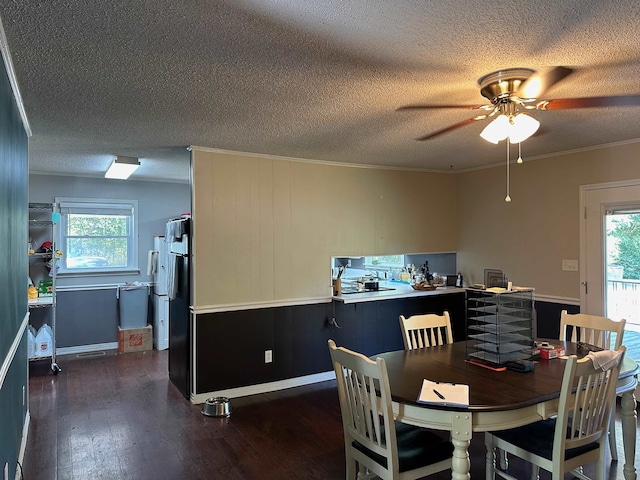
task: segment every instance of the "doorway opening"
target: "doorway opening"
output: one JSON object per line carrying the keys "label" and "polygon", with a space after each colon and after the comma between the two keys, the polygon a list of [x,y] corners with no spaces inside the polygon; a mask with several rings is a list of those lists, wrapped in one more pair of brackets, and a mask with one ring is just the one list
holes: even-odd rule
{"label": "doorway opening", "polygon": [[640,332],[640,209],[610,209],[605,211],[605,257],[606,262],[605,277],[605,316],[615,319],[624,318],[626,322],[626,330]]}

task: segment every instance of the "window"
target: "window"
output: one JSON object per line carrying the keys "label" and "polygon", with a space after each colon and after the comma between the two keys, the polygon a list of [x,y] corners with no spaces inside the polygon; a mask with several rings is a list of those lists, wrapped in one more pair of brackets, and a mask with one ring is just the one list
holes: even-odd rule
{"label": "window", "polygon": [[137,253],[137,200],[56,199],[60,210],[59,239],[59,250],[63,251],[59,264],[59,274],[100,274],[129,272],[138,270]]}
{"label": "window", "polygon": [[365,256],[365,266],[370,267],[387,267],[400,268],[404,267],[404,255],[389,255],[385,256]]}

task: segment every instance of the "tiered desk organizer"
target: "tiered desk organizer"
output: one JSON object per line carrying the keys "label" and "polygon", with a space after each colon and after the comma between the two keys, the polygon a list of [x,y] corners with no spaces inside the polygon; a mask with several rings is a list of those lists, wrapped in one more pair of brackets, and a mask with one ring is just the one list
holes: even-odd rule
{"label": "tiered desk organizer", "polygon": [[513,290],[494,288],[483,290],[470,288],[466,290],[467,350],[467,361],[491,368],[504,368],[506,362],[531,359],[533,350],[534,332],[533,322],[534,314],[534,290],[515,287]]}

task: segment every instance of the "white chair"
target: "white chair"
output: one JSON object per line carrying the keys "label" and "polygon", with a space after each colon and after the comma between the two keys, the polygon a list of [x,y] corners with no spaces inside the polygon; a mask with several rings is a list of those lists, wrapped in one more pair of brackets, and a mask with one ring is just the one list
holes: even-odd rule
{"label": "white chair", "polygon": [[[587,314],[569,314],[566,310],[562,310],[561,314],[560,329],[560,340],[575,342],[582,342],[605,349],[618,349],[622,344],[626,321],[622,318],[619,322],[606,317]],[[612,417],[611,426],[609,432],[609,441],[611,454],[613,460],[618,460],[617,449],[617,445],[615,433],[615,424]],[[615,335],[615,341],[612,346],[612,339],[614,333]],[[613,416],[615,413],[615,407],[612,411]]]}
{"label": "white chair", "polygon": [[594,366],[591,358],[585,357],[579,360],[574,354],[568,358],[565,367],[557,417],[503,431],[485,433],[485,442],[487,450],[486,479],[493,479],[498,475],[509,480],[520,480],[496,468],[494,449],[498,448],[532,463],[535,467],[539,467],[551,472],[553,480],[562,480],[567,471],[580,478],[589,479],[578,470],[580,466],[596,461],[596,479],[601,480],[605,479],[606,435],[614,403],[616,386],[620,367],[626,350],[623,345],[618,351],[620,355],[618,363],[605,371]]}
{"label": "white chair", "polygon": [[402,315],[399,316],[405,350],[409,350],[453,343],[452,331],[450,317],[448,312],[444,310],[443,315],[431,314],[416,315],[406,318]]}
{"label": "white chair", "polygon": [[416,479],[452,468],[453,445],[433,432],[425,429],[393,421],[392,404],[386,365],[383,359],[379,358],[374,362],[361,354],[337,346],[332,339],[328,342],[336,377],[344,430],[346,465],[346,480],[355,480],[357,471],[361,473],[357,478],[371,478],[376,475],[382,479]]}
{"label": "white chair", "polygon": [[[615,321],[606,317],[587,314],[569,314],[566,310],[562,310],[560,324],[560,340],[574,342],[582,342],[600,347],[604,349],[618,349],[622,343],[626,321],[623,319],[619,321]],[[612,334],[615,334],[615,342],[612,346]]]}

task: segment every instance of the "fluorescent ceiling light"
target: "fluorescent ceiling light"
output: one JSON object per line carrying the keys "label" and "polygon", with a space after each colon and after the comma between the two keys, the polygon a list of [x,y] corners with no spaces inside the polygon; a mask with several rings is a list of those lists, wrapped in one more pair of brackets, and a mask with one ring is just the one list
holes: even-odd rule
{"label": "fluorescent ceiling light", "polygon": [[105,178],[122,179],[126,179],[140,166],[140,162],[137,158],[131,157],[117,156],[113,161],[109,168],[105,174]]}

